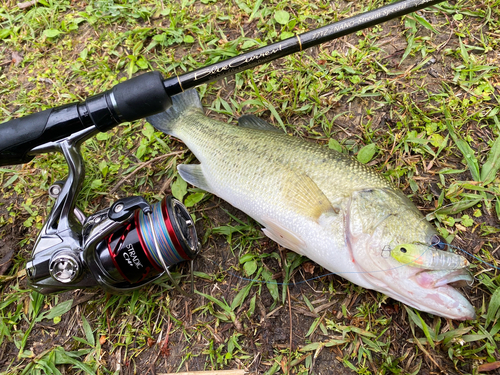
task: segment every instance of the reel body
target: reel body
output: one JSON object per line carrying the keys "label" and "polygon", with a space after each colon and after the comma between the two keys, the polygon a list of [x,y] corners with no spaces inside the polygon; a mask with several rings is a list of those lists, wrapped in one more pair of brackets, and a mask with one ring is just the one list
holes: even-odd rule
{"label": "reel body", "polygon": [[111,293],[125,293],[139,288],[160,278],[166,274],[178,290],[185,294],[170,275],[169,268],[178,263],[188,260],[192,261],[199,253],[199,245],[195,228],[190,214],[182,203],[170,196],[151,206],[143,197],[130,197],[118,200],[111,207],[87,217],[74,205],[84,176],[83,162],[78,146],[96,131],[85,130],[51,145],[50,151],[62,151],[68,164],[69,172],[66,180],[52,185],[49,189],[49,194],[57,200],[48,219],[43,227],[35,244],[31,259],[27,263],[26,268],[29,282],[32,288],[43,294],[55,293],[69,290],[99,286]]}

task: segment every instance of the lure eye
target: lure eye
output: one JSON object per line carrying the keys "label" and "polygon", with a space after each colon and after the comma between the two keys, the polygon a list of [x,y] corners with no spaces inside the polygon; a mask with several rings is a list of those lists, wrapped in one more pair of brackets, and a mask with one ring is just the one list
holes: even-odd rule
{"label": "lure eye", "polygon": [[440,250],[447,250],[448,246],[444,239],[441,236],[437,235],[433,235],[433,236],[431,239],[431,245],[435,248],[436,248]]}

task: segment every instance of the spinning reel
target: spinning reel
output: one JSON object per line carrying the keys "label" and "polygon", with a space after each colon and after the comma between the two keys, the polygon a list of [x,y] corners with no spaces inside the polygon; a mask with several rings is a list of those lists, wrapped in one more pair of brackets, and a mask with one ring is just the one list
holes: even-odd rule
{"label": "spinning reel", "polygon": [[111,293],[125,293],[143,286],[160,278],[166,274],[178,290],[186,294],[173,279],[169,271],[170,267],[180,262],[193,260],[199,254],[199,245],[196,232],[192,218],[183,204],[171,196],[165,197],[161,202],[151,205],[142,197],[130,197],[118,200],[110,207],[87,217],[83,213],[75,204],[84,176],[83,160],[80,151],[81,143],[96,132],[93,127],[72,135],[61,141],[50,143],[33,150],[37,152],[58,151],[63,153],[69,168],[67,180],[52,185],[49,189],[49,194],[57,200],[48,219],[42,229],[26,267],[29,282],[34,289],[44,294],[54,293],[67,290],[99,286]]}

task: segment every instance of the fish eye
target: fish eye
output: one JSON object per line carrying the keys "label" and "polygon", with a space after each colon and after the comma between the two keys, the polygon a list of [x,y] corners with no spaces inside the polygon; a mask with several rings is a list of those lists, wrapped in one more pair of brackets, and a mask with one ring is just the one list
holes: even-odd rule
{"label": "fish eye", "polygon": [[400,250],[402,253],[407,253],[407,249],[403,247],[401,247]]}
{"label": "fish eye", "polygon": [[448,249],[448,245],[443,238],[439,235],[436,234],[432,236],[431,241],[431,246],[440,250],[446,250]]}

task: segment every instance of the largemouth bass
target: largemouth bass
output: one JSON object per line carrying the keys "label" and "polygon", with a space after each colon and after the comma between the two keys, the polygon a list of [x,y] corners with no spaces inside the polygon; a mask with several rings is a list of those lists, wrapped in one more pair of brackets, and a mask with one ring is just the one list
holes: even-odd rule
{"label": "largemouth bass", "polygon": [[183,141],[199,160],[200,164],[178,165],[178,172],[184,180],[225,200],[250,216],[262,225],[265,235],[285,247],[309,258],[328,270],[336,273],[360,286],[378,291],[417,309],[448,318],[463,320],[475,318],[475,310],[464,296],[449,284],[458,281],[472,281],[466,269],[427,269],[423,266],[408,265],[400,262],[390,255],[392,249],[403,244],[418,244],[435,252],[444,244],[434,229],[407,197],[382,176],[352,158],[317,144],[287,135],[255,116],[242,116],[238,127],[205,117],[198,93],[193,89],[173,97],[173,105],[167,111],[148,118],[149,122],[156,128]]}

